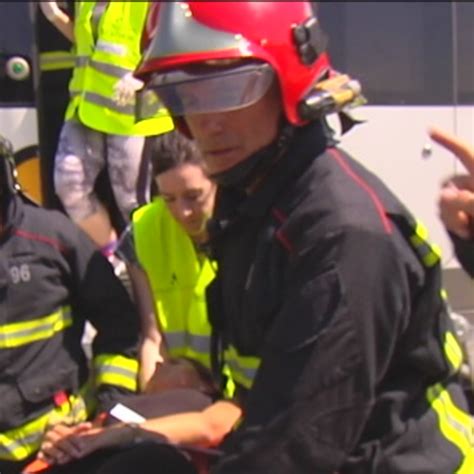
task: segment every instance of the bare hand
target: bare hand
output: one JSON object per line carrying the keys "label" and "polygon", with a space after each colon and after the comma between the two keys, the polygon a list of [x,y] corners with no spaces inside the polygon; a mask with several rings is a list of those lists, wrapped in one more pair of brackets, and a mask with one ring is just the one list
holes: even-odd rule
{"label": "bare hand", "polygon": [[85,422],[74,426],[68,426],[61,424],[56,425],[45,433],[38,457],[45,460],[51,464],[64,464],[83,456],[83,447],[80,439],[76,436],[82,432],[86,432],[92,428],[92,423]]}
{"label": "bare hand", "polygon": [[114,93],[113,98],[114,102],[120,106],[133,105],[135,101],[135,95],[137,91],[143,88],[144,84],[142,81],[134,77],[132,73],[128,73],[117,82],[114,86]]}
{"label": "bare hand", "polygon": [[431,128],[428,133],[434,141],[453,153],[465,167],[468,173],[453,176],[444,182],[439,195],[439,205],[440,217],[447,230],[455,234],[464,239],[469,239],[474,237],[474,229],[472,225],[474,217],[474,148],[453,135],[438,129]]}
{"label": "bare hand", "polygon": [[56,1],[46,1],[48,2],[43,1],[44,2],[39,2],[39,6],[41,10],[45,16],[49,21],[53,21],[60,17],[62,13],[62,11],[59,7]]}

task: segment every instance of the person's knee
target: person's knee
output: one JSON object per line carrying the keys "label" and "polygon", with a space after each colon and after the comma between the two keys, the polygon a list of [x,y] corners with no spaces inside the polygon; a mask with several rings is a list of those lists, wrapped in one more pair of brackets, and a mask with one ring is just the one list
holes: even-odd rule
{"label": "person's knee", "polygon": [[73,219],[78,220],[85,218],[94,212],[93,183],[88,183],[87,177],[82,163],[80,159],[73,155],[66,155],[61,160],[56,163],[54,171],[54,181],[55,191],[64,207],[68,213]]}

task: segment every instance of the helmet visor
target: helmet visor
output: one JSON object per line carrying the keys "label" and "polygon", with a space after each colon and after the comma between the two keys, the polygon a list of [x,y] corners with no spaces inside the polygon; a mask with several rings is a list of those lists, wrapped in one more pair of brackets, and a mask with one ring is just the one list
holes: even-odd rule
{"label": "helmet visor", "polygon": [[262,98],[269,89],[275,76],[271,67],[264,63],[251,63],[229,68],[204,66],[194,66],[157,75],[153,77],[145,89],[137,96],[137,117],[139,121],[148,118],[156,112],[159,106],[167,108],[172,116],[179,116],[210,113],[231,111],[250,106]]}

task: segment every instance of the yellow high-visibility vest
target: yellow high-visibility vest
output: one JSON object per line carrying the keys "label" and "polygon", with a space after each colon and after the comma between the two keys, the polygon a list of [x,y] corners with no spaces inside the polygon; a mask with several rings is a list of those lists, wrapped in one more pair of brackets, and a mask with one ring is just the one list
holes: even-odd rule
{"label": "yellow high-visibility vest", "polygon": [[133,2],[109,2],[97,25],[97,39],[94,38],[92,18],[97,2],[76,2],[76,17],[74,23],[74,29],[76,53],[75,66],[69,88],[71,99],[66,112],[66,120],[76,118],[92,129],[111,134],[148,136],[167,132],[173,129],[173,123],[165,108],[160,109],[154,117],[135,123],[135,104],[119,105],[113,101],[114,87],[121,78],[135,70],[141,58],[140,44],[142,32],[149,8],[149,2]]}
{"label": "yellow high-visibility vest", "polygon": [[170,355],[191,357],[210,368],[210,342],[211,328],[208,320],[205,290],[210,281],[215,277],[215,271],[212,263],[205,257],[199,258],[191,239],[173,217],[162,198],[155,198],[153,202],[137,209],[132,216],[134,241],[138,260],[148,276],[155,301],[159,327],[163,330]]}

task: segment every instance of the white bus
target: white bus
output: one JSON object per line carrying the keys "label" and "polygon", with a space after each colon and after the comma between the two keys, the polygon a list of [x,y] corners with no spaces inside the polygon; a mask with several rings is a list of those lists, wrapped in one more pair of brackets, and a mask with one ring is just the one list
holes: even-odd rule
{"label": "white bus", "polygon": [[474,288],[455,260],[449,239],[438,218],[437,205],[437,194],[442,180],[462,168],[451,155],[428,140],[427,129],[431,124],[453,132],[474,145],[474,2],[320,2],[317,8],[319,19],[328,36],[328,48],[334,67],[360,80],[368,104],[354,111],[355,116],[368,121],[354,128],[342,138],[341,145],[381,177],[428,228],[431,240],[442,248],[445,283],[453,309],[465,314],[474,313]]}

